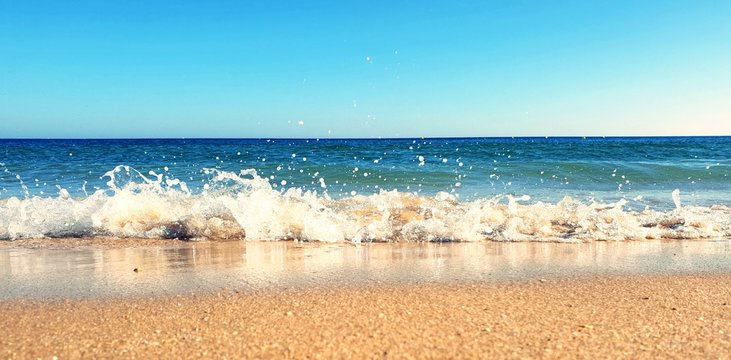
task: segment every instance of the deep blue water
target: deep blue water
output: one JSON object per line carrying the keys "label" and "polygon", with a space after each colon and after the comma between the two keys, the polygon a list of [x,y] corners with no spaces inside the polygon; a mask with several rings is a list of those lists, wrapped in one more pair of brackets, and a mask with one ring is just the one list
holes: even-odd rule
{"label": "deep blue water", "polygon": [[0,199],[31,197],[56,197],[62,187],[77,199],[107,186],[104,174],[119,165],[127,165],[146,175],[150,171],[185,182],[194,193],[202,191],[210,176],[203,169],[212,168],[238,173],[241,169],[255,169],[279,189],[297,187],[325,192],[335,198],[349,195],[353,192],[367,195],[384,189],[431,195],[441,191],[457,194],[461,200],[510,194],[531,196],[532,201],[556,202],[566,195],[583,200],[613,201],[623,198],[630,200],[630,207],[669,208],[673,206],[670,194],[676,188],[681,190],[684,203],[702,205],[731,204],[731,137],[640,137],[634,138],[508,138],[400,139],[158,139],[120,140],[0,140]]}

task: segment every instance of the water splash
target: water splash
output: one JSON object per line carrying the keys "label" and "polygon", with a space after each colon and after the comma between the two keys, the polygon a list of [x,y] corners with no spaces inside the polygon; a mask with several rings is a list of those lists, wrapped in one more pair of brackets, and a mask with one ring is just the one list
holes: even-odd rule
{"label": "water splash", "polygon": [[678,208],[678,211],[681,207],[680,194],[680,190],[678,189],[676,189],[672,192],[672,196],[673,202],[677,210]]}
{"label": "water splash", "polygon": [[632,211],[625,208],[626,200],[610,203],[578,201],[568,196],[555,203],[530,202],[530,197],[506,195],[460,202],[453,194],[441,192],[431,197],[393,190],[333,199],[328,194],[296,187],[275,188],[268,178],[261,177],[253,168],[236,173],[208,168],[202,170],[208,179],[202,193],[192,193],[184,181],[152,172],[145,174],[129,166],[119,165],[105,174],[108,188],[98,190],[86,197],[74,198],[61,186],[57,197],[15,197],[0,201],[0,239],[13,239],[43,237],[78,237],[99,236],[153,238],[207,239],[287,240],[344,242],[393,241],[569,241],[725,238],[731,237],[731,208],[724,206],[681,206],[679,189],[671,194],[676,207],[673,211]]}

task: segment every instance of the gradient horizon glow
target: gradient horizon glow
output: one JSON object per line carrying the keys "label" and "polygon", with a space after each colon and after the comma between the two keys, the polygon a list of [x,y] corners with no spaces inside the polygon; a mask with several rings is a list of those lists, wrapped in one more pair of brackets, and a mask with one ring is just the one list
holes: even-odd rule
{"label": "gradient horizon glow", "polygon": [[88,137],[334,137],[668,135],[731,135],[731,1],[481,1],[471,2],[425,1],[418,4],[398,4],[388,1],[348,2],[293,2],[83,1],[73,2],[0,0],[0,138],[25,137],[83,138]]}

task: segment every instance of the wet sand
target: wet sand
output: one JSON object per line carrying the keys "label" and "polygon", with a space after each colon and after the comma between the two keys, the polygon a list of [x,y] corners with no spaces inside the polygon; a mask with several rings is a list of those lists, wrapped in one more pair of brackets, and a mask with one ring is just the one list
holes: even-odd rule
{"label": "wet sand", "polygon": [[39,298],[56,299],[114,297],[140,297],[213,292],[226,288],[244,292],[342,286],[365,286],[381,284],[440,284],[518,282],[542,279],[558,279],[608,276],[731,273],[731,240],[713,241],[662,241],[567,243],[500,243],[496,242],[371,244],[364,245],[284,242],[193,242],[125,239],[118,243],[134,244],[123,248],[116,242],[99,239],[59,239],[50,241],[13,242],[0,250],[0,300]]}
{"label": "wet sand", "polygon": [[309,357],[484,358],[499,357],[598,358],[728,358],[731,353],[731,275],[670,276],[631,276],[489,284],[484,283],[362,286],[241,293],[222,291],[205,295],[185,295],[133,299],[19,300],[0,302],[0,358],[154,357],[169,358]]}

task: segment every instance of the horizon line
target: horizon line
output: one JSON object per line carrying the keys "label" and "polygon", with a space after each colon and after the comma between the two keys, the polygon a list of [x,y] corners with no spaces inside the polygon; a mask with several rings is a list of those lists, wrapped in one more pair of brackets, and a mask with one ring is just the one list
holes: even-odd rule
{"label": "horizon line", "polygon": [[564,139],[594,139],[643,138],[705,138],[713,137],[718,138],[727,137],[731,137],[731,135],[588,135],[584,136],[574,135],[561,135],[555,136],[548,135],[544,136],[420,136],[404,137],[400,136],[390,137],[120,137],[116,138],[112,137],[6,137],[0,137],[0,141],[13,140],[445,140],[452,139],[456,140],[467,139],[549,139],[553,138]]}

